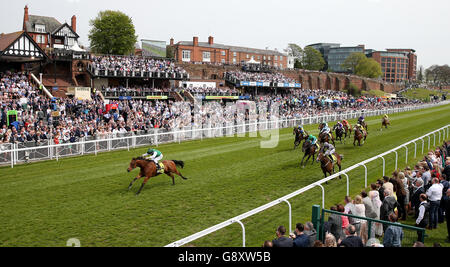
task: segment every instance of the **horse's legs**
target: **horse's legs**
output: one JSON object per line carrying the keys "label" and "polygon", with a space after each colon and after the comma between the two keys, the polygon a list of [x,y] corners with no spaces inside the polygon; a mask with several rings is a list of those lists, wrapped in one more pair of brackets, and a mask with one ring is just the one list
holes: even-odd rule
{"label": "horse's legs", "polygon": [[150,178],[149,177],[145,178],[145,179],[142,184],[139,190],[136,195],[139,195],[146,184]]}
{"label": "horse's legs", "polygon": [[175,174],[176,174],[182,178],[182,179],[187,180],[189,179],[185,177],[180,173],[182,172],[179,172],[176,168],[175,170]]}
{"label": "horse's legs", "polygon": [[173,184],[174,187],[175,185],[175,175],[174,177],[173,173],[168,173],[167,175],[172,178]]}
{"label": "horse's legs", "polygon": [[128,190],[131,190],[132,187],[135,182],[141,178],[141,176],[139,176],[135,178],[134,179],[130,184],[128,188]]}

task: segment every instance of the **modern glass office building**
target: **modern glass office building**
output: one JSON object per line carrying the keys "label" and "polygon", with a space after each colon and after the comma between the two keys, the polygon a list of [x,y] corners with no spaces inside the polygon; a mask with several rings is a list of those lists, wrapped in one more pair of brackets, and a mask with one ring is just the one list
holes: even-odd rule
{"label": "modern glass office building", "polygon": [[342,65],[350,54],[355,53],[365,53],[365,46],[363,45],[358,45],[360,46],[352,47],[340,47],[330,48],[328,56],[328,70],[335,72],[351,73],[351,70],[342,68]]}

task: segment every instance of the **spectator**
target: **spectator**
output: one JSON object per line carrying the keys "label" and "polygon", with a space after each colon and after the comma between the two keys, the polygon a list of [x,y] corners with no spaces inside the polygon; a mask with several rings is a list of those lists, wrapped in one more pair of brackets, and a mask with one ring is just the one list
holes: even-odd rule
{"label": "spectator", "polygon": [[337,247],[337,246],[336,237],[335,239],[334,235],[330,234],[326,234],[324,244],[325,247]]}
{"label": "spectator", "polygon": [[287,229],[283,226],[279,226],[276,232],[277,238],[272,241],[273,245],[273,247],[293,247],[293,240],[290,238],[285,236],[286,230]]}
{"label": "spectator", "polygon": [[[334,236],[336,240],[338,240],[345,237],[342,228],[342,216],[332,213],[328,218],[328,222],[329,232]],[[334,206],[329,209],[336,212],[337,210],[336,206]]]}
{"label": "spectator", "polygon": [[269,248],[273,247],[273,243],[272,242],[267,240],[268,241],[265,241],[262,247],[266,248],[270,247]]}
{"label": "spectator", "polygon": [[[383,243],[384,247],[401,247],[401,243],[404,235],[402,228],[399,226],[393,225],[389,225],[386,230],[385,233]],[[398,217],[393,213],[392,212],[389,216],[389,220],[392,224],[393,223],[397,224]]]}
{"label": "spectator", "polygon": [[[390,188],[388,188],[384,190],[385,198],[380,209],[380,220],[387,221],[389,220],[389,216],[390,214],[395,212],[395,210],[398,206],[398,204],[395,198],[390,190]],[[383,223],[383,232],[385,232],[387,227],[387,225]]]}
{"label": "spectator", "polygon": [[[366,217],[365,212],[365,205],[363,204],[362,197],[359,195],[358,194],[355,198],[354,203],[355,211],[354,215],[361,217]],[[353,225],[355,226],[357,234],[360,235],[361,225],[362,224],[366,222],[366,221],[363,220],[358,218],[353,218]]]}
{"label": "spectator", "polygon": [[440,206],[440,202],[442,198],[443,188],[443,186],[438,182],[440,181],[436,178],[435,177],[432,181],[432,186],[428,189],[426,193],[428,197],[430,205],[430,215],[429,228],[430,230],[435,229],[437,228],[438,222],[438,211]]}
{"label": "spectator", "polygon": [[310,247],[310,241],[309,236],[304,233],[304,225],[300,223],[299,222],[296,226],[295,232],[291,237],[293,240],[293,246],[296,247]]}
{"label": "spectator", "polygon": [[362,240],[359,236],[356,235],[356,230],[355,226],[351,225],[349,225],[345,230],[346,238],[339,242],[338,247],[364,247]]}
{"label": "spectator", "polygon": [[316,240],[317,238],[317,232],[312,222],[306,222],[304,226],[305,230],[304,229],[304,234],[305,234],[309,237],[310,241],[310,246],[312,246]]}
{"label": "spectator", "polygon": [[[421,194],[419,200],[420,198],[420,205],[418,209],[416,220],[416,226],[422,228],[426,228],[429,224],[429,215],[430,205],[427,201],[427,195],[425,194]],[[418,230],[418,238],[419,240],[423,240],[422,232]]]}
{"label": "spectator", "polygon": [[425,193],[425,190],[423,186],[423,181],[421,178],[417,178],[415,181],[413,189],[413,194],[411,198],[411,207],[414,208],[415,216],[416,218],[418,213],[419,207],[421,203],[420,199],[420,195]]}

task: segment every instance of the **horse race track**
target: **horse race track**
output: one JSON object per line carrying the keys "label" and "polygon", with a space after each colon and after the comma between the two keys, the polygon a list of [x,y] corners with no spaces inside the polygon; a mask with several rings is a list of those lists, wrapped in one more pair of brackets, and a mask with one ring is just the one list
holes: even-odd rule
{"label": "horse race track", "polygon": [[[293,140],[292,129],[280,130],[280,144],[274,149],[260,149],[261,138],[223,138],[164,145],[159,147],[167,159],[184,160],[186,165],[182,173],[190,179],[186,181],[176,177],[176,186],[171,186],[171,179],[166,176],[160,176],[149,181],[139,197],[135,195],[141,182],[137,182],[131,191],[127,190],[129,183],[137,175],[138,169],[128,174],[126,170],[131,159],[144,153],[147,148],[65,159],[18,166],[0,168],[0,246],[65,246],[68,239],[75,238],[80,240],[82,246],[163,246],[272,201],[323,178],[319,164],[300,169],[300,150],[293,151]],[[343,169],[374,156],[450,123],[450,104],[425,110],[390,115],[392,125],[389,130],[380,131],[381,117],[366,118],[369,125],[369,137],[364,147],[354,147],[349,140],[347,145],[337,144],[337,152],[344,155]],[[248,246],[260,246],[264,241],[275,237],[275,229],[280,225],[288,225],[288,206],[283,203],[276,207],[245,220]],[[227,228],[193,242],[194,246],[242,246],[241,228],[237,223]],[[292,199],[293,223],[309,221],[312,204],[321,204],[321,190],[316,188]],[[326,207],[342,201],[345,195],[345,180],[333,180],[326,188]],[[364,169],[349,173],[351,196],[357,195],[364,186]],[[382,160],[369,164],[369,184],[381,177]],[[395,155],[387,159],[387,175],[393,170]],[[399,169],[405,166],[405,152],[399,154]],[[305,129],[317,135],[317,125],[306,126]],[[410,165],[417,161],[410,152],[408,159]],[[414,152],[414,145],[409,148]]]}

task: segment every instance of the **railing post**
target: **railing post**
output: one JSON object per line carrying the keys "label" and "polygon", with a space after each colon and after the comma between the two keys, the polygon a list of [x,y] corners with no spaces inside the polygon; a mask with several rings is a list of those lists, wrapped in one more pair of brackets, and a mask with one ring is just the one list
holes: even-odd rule
{"label": "railing post", "polygon": [[408,162],[408,148],[405,144],[404,148],[405,146],[406,152],[405,156],[406,160],[406,165]]}
{"label": "railing post", "polygon": [[346,173],[342,173],[346,176],[347,184],[347,191],[346,196],[349,196],[349,177]]}
{"label": "railing post", "polygon": [[382,158],[383,162],[383,176],[385,176],[385,160],[383,156],[380,156],[378,157]]}
{"label": "railing post", "polygon": [[288,204],[289,210],[289,233],[292,233],[292,208],[290,202],[287,200],[283,200],[284,202]]}
{"label": "railing post", "polygon": [[417,144],[415,140],[414,142],[415,149],[414,152],[414,159],[418,158],[417,157]]}
{"label": "railing post", "polygon": [[324,187],[320,184],[317,184],[317,186],[319,186],[322,190],[322,207],[326,206],[325,205],[325,191]]}
{"label": "railing post", "polygon": [[246,247],[246,243],[245,232],[245,227],[243,223],[241,221],[237,220],[235,222],[241,225],[242,229],[243,237],[243,247]]}

